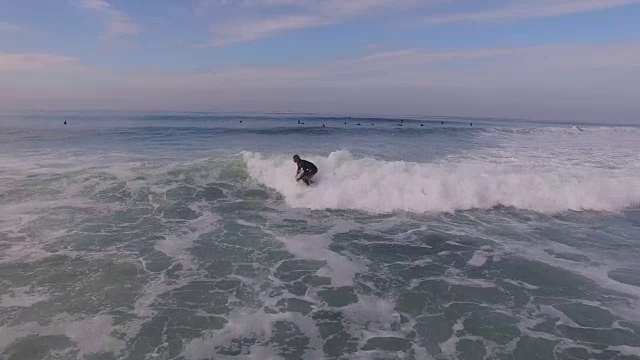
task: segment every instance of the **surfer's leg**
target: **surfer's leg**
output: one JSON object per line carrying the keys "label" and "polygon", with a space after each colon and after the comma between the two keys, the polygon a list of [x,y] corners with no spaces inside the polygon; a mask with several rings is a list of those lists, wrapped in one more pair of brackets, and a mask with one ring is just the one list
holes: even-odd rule
{"label": "surfer's leg", "polygon": [[317,172],[309,171],[311,172],[308,172],[304,175],[310,180],[315,176]]}
{"label": "surfer's leg", "polygon": [[307,178],[308,183],[313,183],[312,177],[313,178],[316,174],[318,172],[309,172],[305,174],[306,180]]}

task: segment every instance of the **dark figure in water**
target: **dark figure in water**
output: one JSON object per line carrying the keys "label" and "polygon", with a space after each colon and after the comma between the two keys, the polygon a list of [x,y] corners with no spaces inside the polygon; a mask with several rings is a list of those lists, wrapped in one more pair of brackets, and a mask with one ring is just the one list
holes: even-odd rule
{"label": "dark figure in water", "polygon": [[325,126],[325,124],[322,124],[323,129]]}
{"label": "dark figure in water", "polygon": [[345,120],[344,124],[346,125],[347,123]]}
{"label": "dark figure in water", "polygon": [[441,125],[444,125],[444,123],[445,122],[441,121]]}
{"label": "dark figure in water", "polygon": [[472,126],[472,123],[470,123],[470,126]]}
{"label": "dark figure in water", "polygon": [[312,183],[311,178],[316,174],[318,170],[316,166],[312,163],[306,160],[301,159],[297,154],[293,156],[293,160],[297,165],[296,181],[302,180],[308,187]]}
{"label": "dark figure in water", "polygon": [[65,119],[64,124],[65,125],[67,125],[67,121]]}
{"label": "dark figure in water", "polygon": [[240,123],[242,123],[242,120],[240,120]]}
{"label": "dark figure in water", "polygon": [[421,124],[420,124],[421,127],[425,125]]}
{"label": "dark figure in water", "polygon": [[297,123],[300,124],[300,120],[298,120]]}

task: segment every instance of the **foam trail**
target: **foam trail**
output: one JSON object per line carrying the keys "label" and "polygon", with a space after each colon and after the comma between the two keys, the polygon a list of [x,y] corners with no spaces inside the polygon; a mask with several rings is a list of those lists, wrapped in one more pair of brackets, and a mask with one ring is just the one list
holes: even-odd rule
{"label": "foam trail", "polygon": [[478,208],[487,209],[500,205],[547,213],[555,213],[570,210],[616,211],[640,204],[640,175],[637,169],[610,170],[594,168],[549,167],[490,163],[471,160],[462,160],[446,163],[415,163],[400,161],[385,161],[368,158],[356,159],[347,151],[335,151],[327,157],[312,156],[308,158],[320,168],[315,186],[309,188],[294,181],[295,165],[288,156],[268,156],[257,153],[243,153],[250,175],[260,183],[281,192],[290,206],[317,209],[349,209],[380,213],[397,211],[420,212],[448,212]]}

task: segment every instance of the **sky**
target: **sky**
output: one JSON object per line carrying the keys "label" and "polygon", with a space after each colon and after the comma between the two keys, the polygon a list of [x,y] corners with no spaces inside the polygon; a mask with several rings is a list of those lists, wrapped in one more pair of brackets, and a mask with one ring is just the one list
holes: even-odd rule
{"label": "sky", "polygon": [[640,0],[172,0],[0,0],[0,108],[35,110],[152,110],[242,112],[301,112],[331,114],[367,114],[469,116],[574,121],[640,123]]}

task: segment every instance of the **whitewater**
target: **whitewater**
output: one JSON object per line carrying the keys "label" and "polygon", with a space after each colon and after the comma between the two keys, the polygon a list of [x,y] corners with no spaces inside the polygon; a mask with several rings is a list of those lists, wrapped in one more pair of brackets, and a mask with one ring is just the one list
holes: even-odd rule
{"label": "whitewater", "polygon": [[[3,113],[0,117],[0,356],[5,359],[474,359],[490,358],[545,359],[640,359],[640,127],[624,125],[552,123],[516,120],[434,117],[360,117],[295,114],[132,113],[134,112],[79,112]],[[311,187],[296,182],[292,155],[297,153],[320,168]]]}
{"label": "whitewater", "polygon": [[548,213],[570,210],[587,210],[616,211],[640,203],[640,173],[636,171],[614,171],[610,169],[566,169],[560,166],[533,171],[531,167],[512,166],[475,161],[426,163],[414,163],[402,161],[382,161],[370,158],[356,159],[347,151],[331,152],[327,157],[312,156],[308,159],[327,171],[316,177],[317,185],[312,188],[304,188],[291,181],[290,170],[291,166],[289,156],[269,157],[251,153],[244,154],[250,175],[266,186],[277,190],[284,195],[289,205],[314,209],[349,209],[380,213],[403,211],[422,213],[429,212],[451,212],[456,210],[489,209],[499,205]]}

